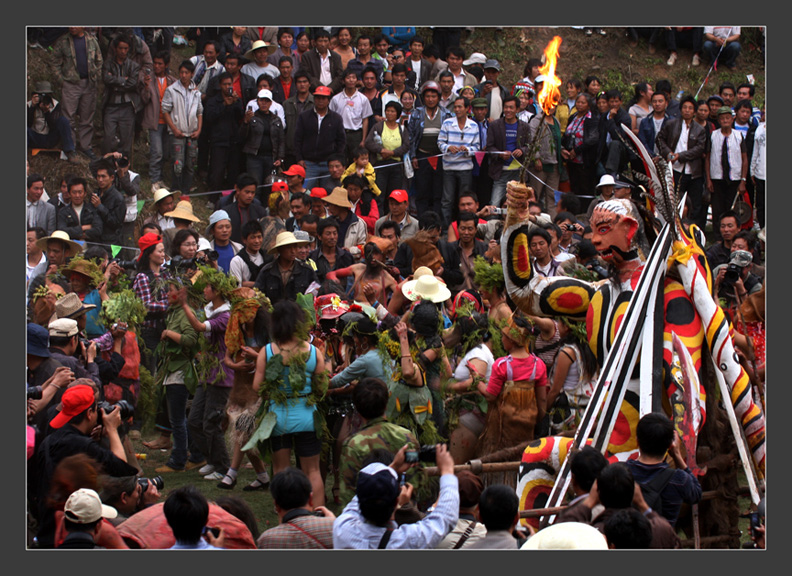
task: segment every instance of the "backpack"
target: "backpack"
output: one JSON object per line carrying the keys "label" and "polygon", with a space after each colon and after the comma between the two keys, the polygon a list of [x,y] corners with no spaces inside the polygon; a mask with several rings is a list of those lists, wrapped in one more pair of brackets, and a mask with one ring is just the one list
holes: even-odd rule
{"label": "backpack", "polygon": [[661,496],[663,491],[666,487],[675,473],[675,469],[669,467],[663,469],[653,476],[651,480],[646,483],[641,485],[641,489],[644,500],[650,508],[662,514],[662,500]]}

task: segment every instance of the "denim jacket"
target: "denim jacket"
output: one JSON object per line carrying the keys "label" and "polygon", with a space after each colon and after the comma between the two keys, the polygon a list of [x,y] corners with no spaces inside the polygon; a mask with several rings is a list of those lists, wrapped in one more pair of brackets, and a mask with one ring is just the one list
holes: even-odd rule
{"label": "denim jacket", "polygon": [[[412,158],[416,158],[418,149],[423,134],[425,115],[425,107],[421,106],[414,109],[409,119],[407,124],[410,143],[410,153]],[[440,115],[440,124],[447,119],[454,116],[452,112],[438,105],[438,112]]]}

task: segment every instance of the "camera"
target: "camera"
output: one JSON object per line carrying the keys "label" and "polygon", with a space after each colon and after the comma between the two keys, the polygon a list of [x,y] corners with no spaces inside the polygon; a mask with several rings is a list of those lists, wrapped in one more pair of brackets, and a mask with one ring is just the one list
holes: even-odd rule
{"label": "camera", "polygon": [[761,520],[759,512],[753,512],[749,515],[750,523],[750,528],[752,539],[757,537],[756,529],[761,525]]}
{"label": "camera", "polygon": [[98,425],[102,425],[102,419],[104,414],[109,414],[117,406],[119,407],[121,420],[124,421],[128,419],[134,415],[135,408],[127,400],[120,400],[114,404],[104,401],[97,403]]}
{"label": "camera", "polygon": [[125,332],[129,329],[128,328],[120,326],[120,324],[119,323],[115,323],[111,326],[111,330],[114,331],[121,330]]}
{"label": "camera", "polygon": [[123,260],[119,258],[115,258],[110,261],[116,264],[121,268],[125,270],[135,270],[137,267],[137,262],[133,260],[131,261]]}
{"label": "camera", "polygon": [[161,476],[157,476],[153,478],[146,478],[144,477],[138,478],[138,483],[141,487],[143,491],[146,491],[149,483],[153,484],[157,489],[161,491],[164,487],[164,481]]}
{"label": "camera", "polygon": [[436,445],[430,445],[428,446],[422,446],[417,450],[405,450],[405,462],[410,463],[422,462],[429,463],[434,463],[436,460]]}
{"label": "camera", "polygon": [[491,209],[491,214],[496,215],[505,215],[507,211],[505,208],[499,208],[495,207]]}
{"label": "camera", "polygon": [[198,261],[205,264],[207,261],[216,262],[219,257],[219,253],[215,250],[206,250],[204,253],[204,258],[198,258]]}
{"label": "camera", "polygon": [[750,252],[743,250],[736,250],[731,253],[725,275],[722,281],[722,286],[731,286],[738,280],[739,280],[745,267],[751,264],[752,260],[752,255]]}
{"label": "camera", "polygon": [[574,231],[576,230],[576,226],[573,224],[565,224],[563,227],[564,230],[569,231]]}
{"label": "camera", "polygon": [[27,399],[38,400],[42,398],[43,394],[42,387],[40,386],[28,386],[27,389]]}
{"label": "camera", "polygon": [[197,269],[197,265],[198,259],[194,258],[186,259],[181,256],[177,255],[172,258],[170,262],[169,267],[175,270],[182,270],[184,271]]}

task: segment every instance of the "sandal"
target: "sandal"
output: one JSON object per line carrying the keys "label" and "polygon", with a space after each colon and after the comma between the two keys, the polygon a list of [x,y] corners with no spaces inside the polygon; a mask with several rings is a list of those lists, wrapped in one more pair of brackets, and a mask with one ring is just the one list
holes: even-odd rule
{"label": "sandal", "polygon": [[224,480],[231,478],[227,475],[217,484],[217,488],[228,490],[233,490],[237,483],[237,478],[232,478],[230,484]]}
{"label": "sandal", "polygon": [[256,479],[248,485],[243,488],[243,491],[248,491],[265,490],[269,487],[269,482],[266,484],[257,479]]}
{"label": "sandal", "polygon": [[142,442],[143,446],[149,449],[154,450],[158,449],[163,450],[170,450],[172,447],[172,442],[169,436],[167,437],[161,436],[154,441],[150,442]]}

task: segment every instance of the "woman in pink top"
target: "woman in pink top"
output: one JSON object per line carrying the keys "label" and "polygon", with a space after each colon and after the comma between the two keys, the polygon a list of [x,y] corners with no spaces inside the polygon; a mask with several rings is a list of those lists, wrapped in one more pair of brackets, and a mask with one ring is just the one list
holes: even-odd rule
{"label": "woman in pink top", "polygon": [[528,351],[528,344],[533,329],[530,322],[522,316],[512,315],[507,325],[502,328],[502,340],[503,346],[508,355],[495,361],[488,384],[478,383],[478,389],[489,402],[486,428],[480,440],[480,454],[487,454],[533,440],[536,423],[541,421],[545,413],[548,384],[547,372],[544,362]]}

